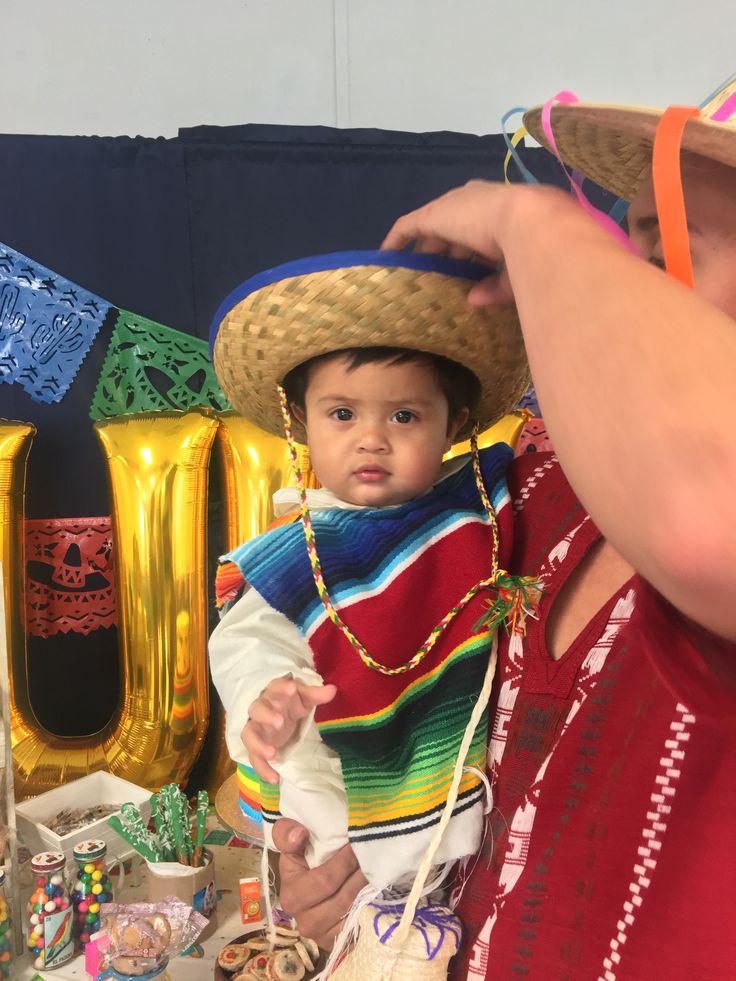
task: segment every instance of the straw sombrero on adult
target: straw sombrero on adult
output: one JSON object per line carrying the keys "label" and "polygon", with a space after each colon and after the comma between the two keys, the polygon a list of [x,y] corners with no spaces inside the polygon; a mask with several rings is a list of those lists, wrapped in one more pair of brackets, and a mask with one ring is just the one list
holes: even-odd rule
{"label": "straw sombrero on adult", "polygon": [[[654,138],[664,110],[637,106],[575,102],[570,104],[557,104],[552,107],[550,119],[555,142],[562,160],[598,184],[628,201],[632,199],[651,170]],[[736,168],[736,76],[732,76],[712,94],[700,108],[700,115],[687,121],[680,146],[684,150]],[[551,149],[542,124],[543,106],[537,106],[524,115],[524,125],[529,133],[547,148]]]}
{"label": "straw sombrero on adult", "polygon": [[[448,358],[470,369],[481,381],[482,395],[474,414],[481,432],[517,405],[529,382],[525,349],[515,309],[480,310],[469,307],[466,295],[473,284],[491,273],[488,267],[439,256],[381,251],[337,252],[303,259],[269,269],[245,281],[224,300],[214,317],[210,339],[214,366],[221,387],[235,409],[262,429],[280,436],[284,431],[276,387],[291,369],[318,355],[356,347],[383,346],[414,349]],[[467,428],[456,439],[467,438]]]}

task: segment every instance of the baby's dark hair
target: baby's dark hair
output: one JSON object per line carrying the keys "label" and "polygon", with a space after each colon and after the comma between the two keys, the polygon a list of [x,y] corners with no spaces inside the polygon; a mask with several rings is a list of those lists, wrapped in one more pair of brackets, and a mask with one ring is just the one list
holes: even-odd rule
{"label": "baby's dark hair", "polygon": [[306,394],[311,368],[317,364],[338,357],[346,358],[348,372],[367,364],[384,362],[390,365],[413,362],[429,365],[448,404],[448,428],[453,423],[463,408],[467,408],[472,416],[481,394],[481,385],[474,373],[462,365],[443,356],[417,350],[385,346],[350,348],[316,356],[290,370],[284,378],[282,384],[289,401],[304,411]]}

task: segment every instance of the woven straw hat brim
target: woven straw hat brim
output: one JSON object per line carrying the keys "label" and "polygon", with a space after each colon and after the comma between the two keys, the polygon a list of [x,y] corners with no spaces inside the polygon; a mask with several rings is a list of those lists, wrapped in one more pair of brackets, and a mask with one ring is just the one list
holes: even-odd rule
{"label": "woven straw hat brim", "polygon": [[[606,189],[630,202],[650,172],[654,138],[663,110],[632,106],[584,103],[554,105],[551,110],[551,124],[558,150],[564,162]],[[689,120],[683,133],[682,149],[736,168],[736,125],[730,122],[712,122],[704,108],[703,116]],[[542,107],[538,106],[525,113],[524,124],[528,132],[550,151],[541,124]]]}
{"label": "woven straw hat brim", "polygon": [[[482,396],[475,412],[481,431],[515,407],[529,384],[528,365],[518,318],[513,306],[491,311],[470,309],[466,295],[475,281],[424,269],[369,264],[327,269],[280,279],[251,292],[221,315],[213,346],[213,362],[220,385],[234,408],[260,428],[277,435],[284,435],[276,387],[291,369],[313,357],[353,347],[387,346],[414,349],[447,357],[469,368],[481,381]],[[456,438],[467,438],[467,429]]]}

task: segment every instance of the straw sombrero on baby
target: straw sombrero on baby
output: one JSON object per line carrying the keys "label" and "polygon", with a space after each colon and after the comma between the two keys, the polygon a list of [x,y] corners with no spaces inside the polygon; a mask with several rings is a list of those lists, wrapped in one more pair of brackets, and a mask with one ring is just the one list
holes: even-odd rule
{"label": "straw sombrero on baby", "polygon": [[[529,382],[526,354],[514,306],[491,310],[472,309],[466,301],[470,286],[491,274],[487,266],[437,256],[381,251],[333,253],[295,261],[262,272],[243,283],[224,300],[214,317],[210,340],[215,371],[223,391],[235,409],[262,429],[280,436],[284,432],[277,387],[291,369],[315,356],[354,347],[381,346],[409,348],[443,356],[467,367],[481,382],[482,394],[474,416],[481,432],[517,405]],[[456,438],[468,438],[467,430]]]}
{"label": "straw sombrero on baby", "polygon": [[[552,132],[560,156],[564,162],[601,186],[630,202],[651,170],[653,144],[664,110],[636,106],[575,102],[552,106],[550,119]],[[736,168],[736,74],[711,94],[700,108],[700,114],[686,121],[680,148]],[[544,107],[538,105],[524,115],[524,126],[530,134],[547,148],[551,149],[542,121]]]}

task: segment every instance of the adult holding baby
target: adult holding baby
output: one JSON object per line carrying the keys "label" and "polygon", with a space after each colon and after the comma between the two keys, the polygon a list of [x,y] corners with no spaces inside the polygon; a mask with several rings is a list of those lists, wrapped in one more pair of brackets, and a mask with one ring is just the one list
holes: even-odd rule
{"label": "adult holding baby", "polygon": [[[736,974],[736,957],[727,905],[711,902],[715,883],[723,896],[736,888],[730,818],[736,799],[731,772],[736,712],[736,494],[736,443],[731,427],[736,411],[736,165],[735,86],[731,80],[695,115],[627,107],[555,106],[550,122],[563,160],[630,200],[629,233],[640,255],[620,246],[569,198],[554,189],[472,183],[399,220],[384,244],[393,250],[414,241],[422,249],[503,262],[503,273],[474,287],[469,302],[480,306],[515,300],[537,392],[558,456],[519,460],[508,476],[515,513],[513,570],[538,575],[545,587],[538,621],[529,622],[525,640],[512,636],[500,644],[498,689],[489,760],[495,796],[488,835],[459,907],[470,935],[453,977],[618,977],[719,978]],[[300,855],[304,831],[287,822],[273,831],[282,852],[282,901],[306,930],[328,944],[362,880],[348,848],[317,870],[307,870]],[[540,109],[529,114],[527,127],[544,140]]]}

